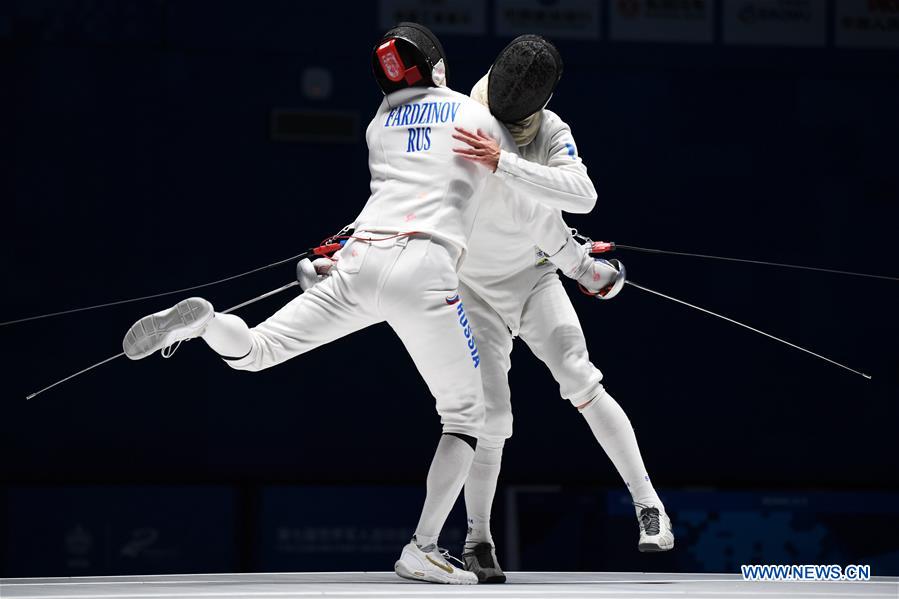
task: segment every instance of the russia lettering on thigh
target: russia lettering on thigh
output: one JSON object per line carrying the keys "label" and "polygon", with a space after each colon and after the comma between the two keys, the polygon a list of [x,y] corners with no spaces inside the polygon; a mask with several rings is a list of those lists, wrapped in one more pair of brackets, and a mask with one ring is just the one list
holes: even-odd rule
{"label": "russia lettering on thigh", "polygon": [[470,324],[464,309],[464,304],[460,300],[460,296],[458,294],[446,299],[447,305],[456,305],[456,310],[459,320],[473,364],[473,368],[478,368],[480,361],[479,353],[474,335],[471,329]]}

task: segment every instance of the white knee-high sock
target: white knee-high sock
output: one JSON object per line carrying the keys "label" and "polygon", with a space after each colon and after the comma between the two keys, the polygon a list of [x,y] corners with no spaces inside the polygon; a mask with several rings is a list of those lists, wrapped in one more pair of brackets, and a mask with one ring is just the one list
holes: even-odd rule
{"label": "white knee-high sock", "polygon": [[467,442],[456,436],[449,434],[443,434],[440,440],[427,477],[427,493],[422,512],[415,534],[416,543],[421,547],[436,544],[440,533],[449,514],[458,497],[469,471],[475,451]]}
{"label": "white knee-high sock", "polygon": [[248,354],[252,347],[252,340],[249,328],[241,318],[232,314],[215,313],[214,317],[209,321],[202,335],[203,339],[212,349],[223,357],[232,358],[239,358]]}
{"label": "white knee-high sock", "polygon": [[468,522],[468,529],[464,548],[469,549],[482,542],[493,543],[490,525],[491,510],[496,490],[498,478],[500,472],[503,447],[488,447],[479,442],[476,449],[473,461],[464,488],[464,493]]}
{"label": "white knee-high sock", "polygon": [[662,504],[648,476],[631,423],[622,408],[601,386],[600,392],[591,402],[580,410],[597,440],[610,459],[625,483],[635,503],[658,506]]}

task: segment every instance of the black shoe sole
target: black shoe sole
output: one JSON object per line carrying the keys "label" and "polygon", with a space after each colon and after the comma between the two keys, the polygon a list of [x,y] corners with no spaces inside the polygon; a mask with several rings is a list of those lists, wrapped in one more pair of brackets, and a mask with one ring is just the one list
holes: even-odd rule
{"label": "black shoe sole", "polygon": [[648,553],[665,552],[673,550],[673,546],[669,548],[662,548],[657,545],[651,544],[638,544],[638,551],[644,553]]}

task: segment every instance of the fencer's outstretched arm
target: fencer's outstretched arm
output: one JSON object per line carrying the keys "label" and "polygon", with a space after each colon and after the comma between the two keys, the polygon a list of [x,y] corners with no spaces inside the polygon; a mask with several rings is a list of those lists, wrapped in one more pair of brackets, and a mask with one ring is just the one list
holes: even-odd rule
{"label": "fencer's outstretched arm", "polygon": [[546,164],[530,161],[515,153],[500,148],[499,143],[480,131],[471,132],[456,128],[458,133],[455,138],[468,144],[469,148],[457,149],[456,152],[491,169],[507,183],[512,189],[549,207],[572,213],[589,213],[595,206],[597,195],[595,188],[579,155],[570,128],[551,111],[544,110],[543,118],[549,120],[548,124],[553,130],[547,141],[534,143],[547,143],[545,153],[548,158]]}
{"label": "fencer's outstretched arm", "polygon": [[544,204],[571,213],[589,213],[594,208],[597,198],[597,192],[578,153],[571,131],[567,124],[560,121],[560,125],[550,140],[548,164],[544,165],[529,161],[513,153],[506,151],[501,152],[496,172],[500,176],[513,188],[526,194]]}

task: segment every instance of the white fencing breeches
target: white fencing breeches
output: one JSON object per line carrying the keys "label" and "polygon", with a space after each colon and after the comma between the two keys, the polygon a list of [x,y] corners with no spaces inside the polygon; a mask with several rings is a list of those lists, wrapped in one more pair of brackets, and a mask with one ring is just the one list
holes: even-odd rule
{"label": "white fencing breeches", "polygon": [[235,369],[257,371],[272,366],[373,324],[386,321],[399,336],[434,397],[445,433],[461,433],[479,438],[484,420],[484,406],[481,373],[483,361],[478,353],[458,291],[459,282],[455,270],[459,250],[422,235],[374,242],[350,240],[343,249],[331,276],[294,299],[265,321],[250,330],[252,345],[248,355],[226,362]]}
{"label": "white fencing breeches", "polygon": [[[572,303],[555,272],[547,272],[538,282],[525,301],[521,316],[519,335],[539,359],[544,362],[559,385],[561,396],[577,406],[586,402],[596,394],[602,378],[601,372],[590,362],[584,334]],[[484,429],[479,442],[490,447],[500,447],[512,434],[512,414],[508,374],[511,367],[512,335],[501,316],[463,283],[460,291],[466,299],[466,309],[472,320],[480,354],[486,413]]]}

